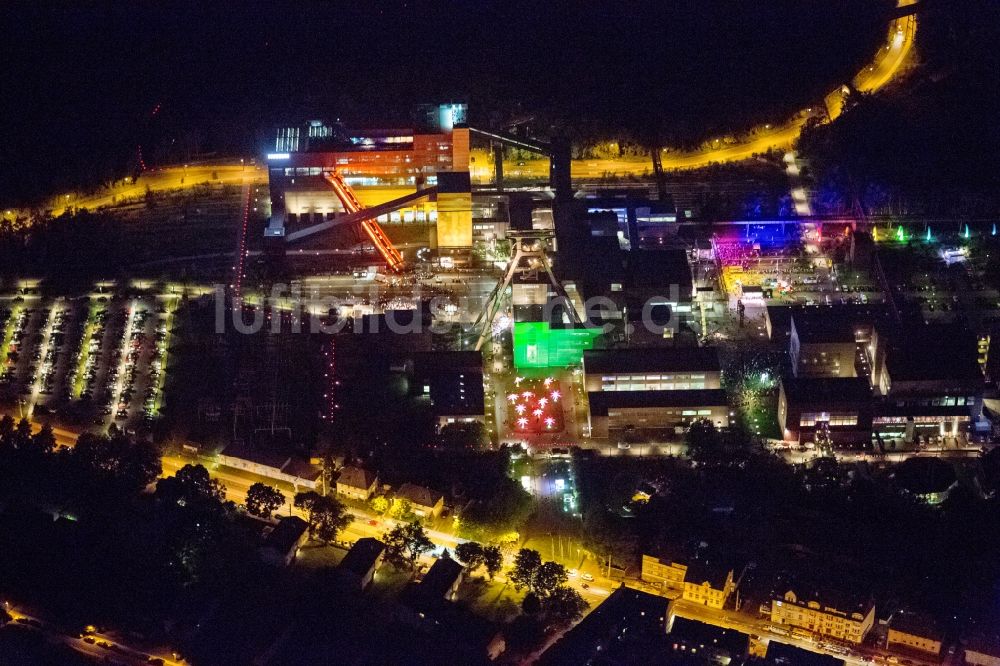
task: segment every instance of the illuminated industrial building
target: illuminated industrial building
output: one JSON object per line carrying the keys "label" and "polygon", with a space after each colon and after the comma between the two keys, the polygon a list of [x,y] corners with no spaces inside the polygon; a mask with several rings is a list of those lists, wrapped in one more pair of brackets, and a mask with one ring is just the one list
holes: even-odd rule
{"label": "illuminated industrial building", "polygon": [[872,357],[871,380],[876,396],[880,396],[875,405],[874,430],[883,441],[898,440],[908,444],[921,439],[926,443],[944,439],[965,437],[969,431],[986,425],[982,418],[984,379],[979,362],[978,341],[975,335],[960,325],[915,325],[900,331],[889,327],[877,329],[871,343]]}
{"label": "illuminated industrial building", "polygon": [[785,440],[803,443],[815,440],[817,431],[825,427],[834,444],[864,444],[871,439],[873,412],[873,400],[871,390],[865,379],[854,377],[783,377],[779,389],[778,420]]}
{"label": "illuminated industrial building", "polygon": [[554,326],[547,322],[516,322],[513,329],[514,363],[516,368],[546,368],[553,367],[562,368],[580,364],[585,350],[591,348],[596,337],[602,333],[600,329],[574,325]]}
{"label": "illuminated industrial building", "polygon": [[620,432],[630,427],[646,431],[656,431],[665,437],[682,435],[695,421],[708,420],[719,428],[729,427],[731,412],[726,391],[719,389],[697,390],[611,391],[588,392],[589,418],[590,430],[592,438],[608,438],[612,432]]}
{"label": "illuminated industrial building", "polygon": [[728,427],[731,411],[725,391],[721,389],[721,372],[717,348],[712,347],[696,348],[646,348],[585,351],[583,362],[588,400],[591,437],[602,438],[629,427],[675,435],[687,429],[695,420],[708,419],[718,428]]}
{"label": "illuminated industrial building", "polygon": [[798,376],[845,378],[857,377],[857,373],[855,368],[858,349],[856,340],[855,327],[850,320],[824,312],[806,313],[806,311],[796,311],[791,318],[791,333],[789,350],[793,371]]}
{"label": "illuminated industrial building", "polygon": [[[334,173],[356,197],[361,207],[374,208],[398,201],[386,210],[376,210],[373,219],[378,223],[436,223],[444,205],[445,225],[439,227],[436,242],[439,247],[469,248],[472,242],[472,208],[469,181],[469,130],[465,125],[467,108],[464,104],[447,104],[426,108],[420,121],[411,128],[350,130],[339,123],[311,121],[303,125],[279,128],[267,154],[272,214],[267,237],[284,237],[294,230],[333,220],[342,215],[351,213],[342,196],[331,187],[329,176]],[[428,196],[408,201],[400,199],[417,191],[443,185],[444,198]]]}
{"label": "illuminated industrial building", "polygon": [[583,356],[586,391],[640,391],[721,389],[721,372],[718,351],[715,347],[693,348],[618,349],[586,351]]}

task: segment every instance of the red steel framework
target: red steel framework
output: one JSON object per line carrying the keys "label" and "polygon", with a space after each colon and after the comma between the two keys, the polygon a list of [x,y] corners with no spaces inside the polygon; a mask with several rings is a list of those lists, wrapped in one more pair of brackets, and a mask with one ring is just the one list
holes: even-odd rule
{"label": "red steel framework", "polygon": [[[403,259],[400,253],[392,244],[375,220],[375,218],[360,220],[360,226],[391,269],[395,271],[400,270],[403,264]],[[327,182],[333,187],[334,191],[349,214],[364,210],[364,205],[360,203],[353,191],[338,173],[331,171],[325,171],[323,175]]]}

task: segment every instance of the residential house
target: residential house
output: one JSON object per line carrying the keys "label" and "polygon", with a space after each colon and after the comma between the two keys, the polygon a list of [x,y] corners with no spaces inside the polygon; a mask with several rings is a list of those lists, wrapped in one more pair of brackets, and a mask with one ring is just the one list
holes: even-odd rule
{"label": "residential house", "polygon": [[363,501],[368,500],[375,491],[378,479],[376,474],[358,467],[350,466],[345,466],[341,470],[336,482],[336,494],[352,499]]}
{"label": "residential house", "polygon": [[689,563],[685,578],[682,599],[717,609],[722,609],[725,603],[735,590],[734,572],[732,567],[699,559],[693,559]]}
{"label": "residential house", "polygon": [[340,581],[347,587],[354,590],[363,591],[373,580],[377,570],[384,558],[385,544],[374,538],[366,537],[358,540],[351,548],[337,567],[337,573]]}
{"label": "residential house", "polygon": [[931,618],[920,614],[909,612],[898,612],[893,615],[889,622],[886,640],[886,650],[936,657],[941,656],[944,634],[939,625]]}
{"label": "residential house", "polygon": [[451,558],[442,557],[437,559],[420,582],[410,582],[400,595],[397,616],[399,620],[434,635],[442,644],[448,645],[451,652],[468,663],[477,663],[483,660],[495,660],[506,648],[506,643],[497,625],[475,615],[465,608],[453,603],[464,576],[464,567]]}
{"label": "residential house", "polygon": [[673,654],[667,632],[671,601],[664,596],[651,594],[622,585],[543,653],[536,662],[539,666],[574,666],[591,663],[626,664],[669,664]]}
{"label": "residential house", "polygon": [[745,633],[686,618],[674,617],[669,628],[668,641],[674,653],[680,658],[691,655],[702,655],[716,663],[741,663],[750,653],[750,636]]}
{"label": "residential house", "polygon": [[964,651],[964,663],[968,666],[1000,666],[1000,634],[993,632],[973,632],[962,640]]}
{"label": "residential house", "polygon": [[465,568],[454,559],[442,557],[435,560],[431,567],[420,582],[420,586],[423,593],[430,597],[454,601],[464,576]]}
{"label": "residential house", "polygon": [[436,518],[440,516],[444,508],[443,495],[425,487],[405,482],[395,493],[395,498],[409,501],[415,514],[423,518]]}
{"label": "residential house", "polygon": [[681,599],[720,610],[736,588],[733,568],[699,557],[692,558],[683,563],[673,559],[656,557],[644,554],[642,558],[641,580],[661,586],[664,591],[681,592]]}
{"label": "residential house", "polygon": [[298,551],[308,538],[308,523],[299,517],[293,516],[286,516],[281,518],[277,525],[270,529],[258,551],[260,557],[264,562],[280,566],[288,566],[294,561]]}
{"label": "residential house", "polygon": [[771,604],[771,623],[777,625],[785,625],[795,628],[799,628],[814,634],[856,644],[860,644],[874,625],[875,609],[873,603],[867,600],[850,599],[831,590],[826,591],[822,594],[800,595],[789,589],[783,595],[774,597]]}

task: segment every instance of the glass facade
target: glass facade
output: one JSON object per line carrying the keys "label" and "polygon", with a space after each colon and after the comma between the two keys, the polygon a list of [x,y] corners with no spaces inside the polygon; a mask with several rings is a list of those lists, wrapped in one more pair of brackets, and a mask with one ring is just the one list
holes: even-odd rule
{"label": "glass facade", "polygon": [[858,423],[858,413],[835,413],[825,412],[813,413],[803,412],[800,417],[800,427],[814,427],[817,423],[826,422],[830,427],[843,426],[856,426]]}
{"label": "glass facade", "polygon": [[661,374],[655,373],[651,374],[619,375],[602,375],[601,391],[644,391],[667,390],[700,390],[706,388],[706,374],[670,373]]}

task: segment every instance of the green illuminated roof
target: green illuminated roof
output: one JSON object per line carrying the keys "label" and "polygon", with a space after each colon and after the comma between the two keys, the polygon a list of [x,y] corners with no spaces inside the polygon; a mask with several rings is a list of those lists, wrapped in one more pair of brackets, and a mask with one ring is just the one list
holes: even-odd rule
{"label": "green illuminated roof", "polygon": [[600,328],[573,327],[552,327],[546,322],[519,322],[514,325],[513,335],[514,361],[516,368],[532,368],[565,367],[581,363],[583,352],[593,347],[593,341],[601,332]]}

